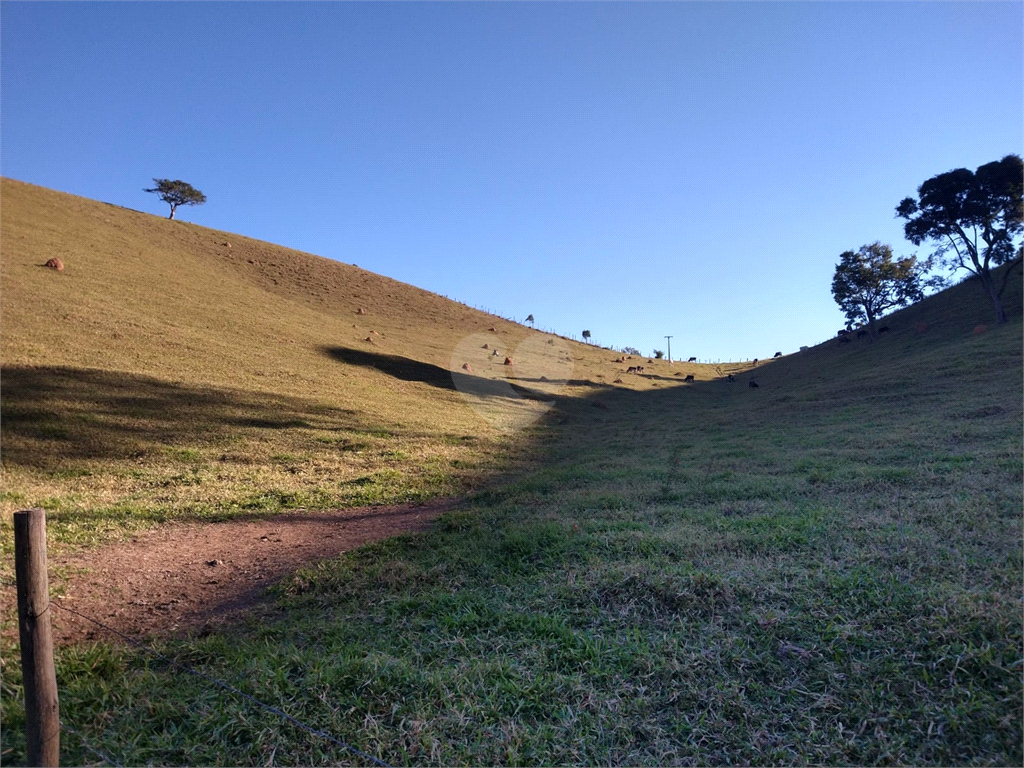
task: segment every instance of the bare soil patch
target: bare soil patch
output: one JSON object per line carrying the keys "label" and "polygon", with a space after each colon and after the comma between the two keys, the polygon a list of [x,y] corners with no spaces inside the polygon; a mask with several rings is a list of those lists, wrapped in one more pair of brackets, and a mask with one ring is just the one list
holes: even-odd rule
{"label": "bare soil patch", "polygon": [[[265,602],[268,588],[300,567],[335,556],[365,544],[403,533],[425,530],[434,518],[455,506],[454,499],[419,505],[382,506],[320,511],[296,511],[262,519],[199,524],[169,524],[141,534],[128,541],[51,559],[51,568],[64,566],[70,575],[58,583],[63,594],[58,604],[91,617],[131,637],[186,635],[231,622]],[[67,611],[51,611],[54,640],[61,645],[84,641],[113,639],[109,632]],[[13,586],[4,597],[5,612],[17,609]]]}

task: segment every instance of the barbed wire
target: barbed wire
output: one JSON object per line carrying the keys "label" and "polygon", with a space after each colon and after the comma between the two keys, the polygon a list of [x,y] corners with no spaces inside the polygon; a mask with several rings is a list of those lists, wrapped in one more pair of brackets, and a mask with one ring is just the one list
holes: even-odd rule
{"label": "barbed wire", "polygon": [[106,763],[117,767],[122,768],[121,764],[93,747],[87,742],[85,736],[62,720],[59,723],[61,728],[77,736],[84,748],[98,757]]}
{"label": "barbed wire", "polygon": [[324,731],[313,728],[280,709],[264,702],[230,684],[215,678],[168,657],[150,648],[144,644],[93,618],[75,610],[51,601],[50,605],[86,620],[108,631],[149,654],[189,674],[208,681],[245,699],[285,719],[304,730],[327,740],[339,747],[385,768],[392,768],[388,764],[377,758],[361,751]]}

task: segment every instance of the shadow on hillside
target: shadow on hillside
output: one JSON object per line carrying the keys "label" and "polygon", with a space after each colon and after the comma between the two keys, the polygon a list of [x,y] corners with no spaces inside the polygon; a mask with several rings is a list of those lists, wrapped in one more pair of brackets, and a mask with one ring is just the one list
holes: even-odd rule
{"label": "shadow on hillside", "polygon": [[399,356],[341,347],[326,347],[319,350],[334,360],[347,364],[374,369],[403,381],[420,382],[443,389],[456,390],[481,397],[498,397],[520,399],[550,400],[551,396],[518,383],[527,379],[510,380],[489,378],[448,370],[439,366]]}
{"label": "shadow on hillside", "polygon": [[346,364],[375,369],[393,377],[406,381],[421,382],[440,388],[454,390],[453,374],[446,369],[435,365],[400,356],[341,347],[324,347],[319,350],[332,359]]}
{"label": "shadow on hillside", "polygon": [[58,367],[4,367],[0,375],[0,427],[3,437],[2,464],[53,469],[68,460],[141,458],[155,448],[193,448],[228,444],[248,430],[349,430],[378,426],[363,423],[356,411],[327,406],[310,400],[245,391],[183,385],[127,373]]}

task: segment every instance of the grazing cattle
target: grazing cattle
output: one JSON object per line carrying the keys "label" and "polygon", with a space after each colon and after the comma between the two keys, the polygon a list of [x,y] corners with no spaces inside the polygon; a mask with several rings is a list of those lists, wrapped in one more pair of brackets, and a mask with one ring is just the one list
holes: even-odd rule
{"label": "grazing cattle", "polygon": [[631,373],[635,373],[639,372],[637,366],[631,366],[629,367],[628,367],[626,372],[627,374]]}
{"label": "grazing cattle", "polygon": [[618,384],[620,384],[624,382],[620,379],[615,379],[613,382],[613,383]]}
{"label": "grazing cattle", "polygon": [[774,354],[773,358],[778,358],[782,356],[782,352],[780,351],[779,351]]}
{"label": "grazing cattle", "polygon": [[760,360],[755,358],[752,364],[756,366]]}
{"label": "grazing cattle", "polygon": [[685,377],[684,381],[687,382],[694,382],[695,378],[693,374],[690,374]]}
{"label": "grazing cattle", "polygon": [[759,388],[759,386],[756,381],[752,380],[750,380],[748,384],[748,387],[752,389],[755,388]]}
{"label": "grazing cattle", "polygon": [[513,365],[513,362],[511,358],[507,357],[506,357],[504,361],[504,365],[508,366]]}
{"label": "grazing cattle", "polygon": [[465,363],[462,365],[462,369],[467,371],[472,373],[472,369],[469,363]]}
{"label": "grazing cattle", "polygon": [[808,350],[810,348],[807,346],[801,346],[799,351],[802,352],[804,352]]}
{"label": "grazing cattle", "polygon": [[868,335],[868,331],[864,329],[859,329],[856,334],[857,338],[861,338]]}
{"label": "grazing cattle", "polygon": [[736,379],[734,375],[732,374],[728,374],[728,381],[731,382],[736,382]]}
{"label": "grazing cattle", "polygon": [[697,361],[697,357],[694,356],[689,358],[688,362],[695,362]]}
{"label": "grazing cattle", "polygon": [[881,334],[890,332],[889,326],[885,325],[887,326],[883,326],[878,329],[878,334],[881,335]]}
{"label": "grazing cattle", "polygon": [[494,349],[492,353],[492,357],[495,356],[499,356],[499,353],[497,349]]}

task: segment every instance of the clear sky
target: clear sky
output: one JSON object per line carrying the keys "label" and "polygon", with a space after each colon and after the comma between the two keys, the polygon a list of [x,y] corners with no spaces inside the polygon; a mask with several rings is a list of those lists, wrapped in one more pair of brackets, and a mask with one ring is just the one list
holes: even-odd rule
{"label": "clear sky", "polygon": [[538,327],[578,336],[588,328],[593,342],[650,353],[672,335],[672,356],[724,361],[768,356],[825,340],[845,323],[829,291],[840,253],[880,240],[902,255],[917,251],[904,237],[894,207],[936,173],[1024,153],[1024,3],[1016,2],[340,3],[0,3],[0,171],[4,176],[165,216],[169,208],[145,189],[155,177],[186,180],[208,196],[206,205],[179,209],[178,218],[336,259],[520,320],[533,313]]}

